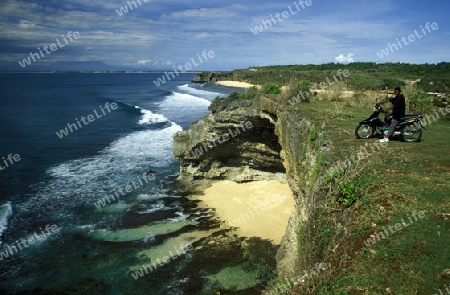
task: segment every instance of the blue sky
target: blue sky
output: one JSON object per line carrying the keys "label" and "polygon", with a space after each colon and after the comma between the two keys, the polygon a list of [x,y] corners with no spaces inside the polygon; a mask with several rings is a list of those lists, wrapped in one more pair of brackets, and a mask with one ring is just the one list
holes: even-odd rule
{"label": "blue sky", "polygon": [[[61,43],[69,31],[80,33],[80,38],[71,42],[49,54],[45,53],[32,66],[49,64],[60,61],[101,61],[109,65],[148,68],[170,68],[196,60],[198,65],[192,70],[229,70],[254,66],[296,64],[318,64],[332,62],[377,62],[436,63],[450,60],[450,20],[448,16],[450,2],[442,0],[429,1],[393,0],[365,1],[351,0],[311,0],[310,6],[299,4],[299,0],[266,2],[253,0],[240,2],[236,1],[199,0],[188,3],[184,0],[146,1],[136,0],[132,11],[126,0],[1,0],[0,5],[0,69],[15,63],[20,71],[18,62],[30,56],[30,52],[37,53],[39,47],[50,46],[58,37]],[[416,29],[421,37],[381,58],[376,54],[398,39],[414,34]],[[200,64],[197,55],[205,51],[214,51],[215,56]],[[427,22],[437,23],[438,29],[423,33],[420,26],[424,28]],[[116,12],[126,6],[129,10],[121,16]],[[263,30],[255,35],[251,30],[260,25]],[[275,15],[286,10],[285,17]],[[265,19],[267,28],[261,24]]]}

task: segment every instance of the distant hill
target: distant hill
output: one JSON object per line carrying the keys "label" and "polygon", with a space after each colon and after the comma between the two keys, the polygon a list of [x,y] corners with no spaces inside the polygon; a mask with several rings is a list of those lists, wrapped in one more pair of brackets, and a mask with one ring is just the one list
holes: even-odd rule
{"label": "distant hill", "polygon": [[66,61],[62,62],[56,62],[44,67],[48,70],[53,71],[91,71],[108,70],[112,71],[125,70],[127,69],[123,67],[112,66],[104,63],[100,61]]}

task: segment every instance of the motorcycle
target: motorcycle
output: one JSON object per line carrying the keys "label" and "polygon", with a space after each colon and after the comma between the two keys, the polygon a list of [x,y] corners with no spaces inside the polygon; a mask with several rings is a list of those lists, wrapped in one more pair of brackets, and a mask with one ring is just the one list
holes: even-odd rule
{"label": "motorcycle", "polygon": [[[384,111],[382,107],[377,104],[373,109],[374,112],[365,120],[361,121],[355,129],[355,134],[358,139],[364,139],[377,137],[378,138],[382,138],[389,131],[390,119],[388,115],[383,122],[379,117],[380,115]],[[409,114],[402,118],[396,128],[392,137],[397,138],[406,142],[421,142],[422,130],[426,128],[422,123],[423,116],[419,114]]]}

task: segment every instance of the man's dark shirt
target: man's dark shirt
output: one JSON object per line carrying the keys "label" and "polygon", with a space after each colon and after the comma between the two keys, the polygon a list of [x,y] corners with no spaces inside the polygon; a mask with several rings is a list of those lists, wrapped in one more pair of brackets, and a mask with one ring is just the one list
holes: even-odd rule
{"label": "man's dark shirt", "polygon": [[393,104],[393,109],[392,114],[394,118],[398,121],[403,117],[405,116],[405,111],[406,107],[405,98],[402,93],[398,95],[393,98],[389,101]]}

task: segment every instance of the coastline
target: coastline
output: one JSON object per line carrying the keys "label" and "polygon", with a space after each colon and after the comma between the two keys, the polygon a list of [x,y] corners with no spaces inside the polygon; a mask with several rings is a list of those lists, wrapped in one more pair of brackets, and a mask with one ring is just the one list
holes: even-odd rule
{"label": "coastline", "polygon": [[235,228],[237,236],[246,237],[258,237],[271,240],[273,244],[279,245],[287,227],[289,218],[294,210],[295,203],[289,186],[276,180],[264,181],[256,181],[244,183],[238,183],[228,180],[216,181],[208,188],[204,190],[203,195],[199,194],[191,196],[195,199],[200,201],[199,206],[206,208],[212,208],[216,210],[216,216],[221,220],[221,228],[225,229],[230,228]]}
{"label": "coastline", "polygon": [[222,86],[238,88],[249,88],[253,86],[259,87],[261,86],[251,84],[246,82],[234,81],[219,81],[215,82],[215,83]]}

